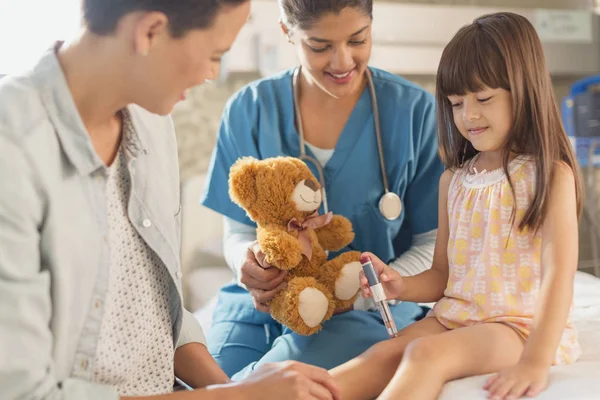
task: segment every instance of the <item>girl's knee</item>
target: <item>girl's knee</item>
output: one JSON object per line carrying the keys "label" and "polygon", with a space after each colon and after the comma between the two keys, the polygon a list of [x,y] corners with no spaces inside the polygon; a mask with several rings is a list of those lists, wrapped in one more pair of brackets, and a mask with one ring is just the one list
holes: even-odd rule
{"label": "girl's knee", "polygon": [[380,342],[372,346],[365,354],[379,362],[391,362],[395,364],[399,364],[401,360],[406,346],[406,342],[401,340],[395,339]]}
{"label": "girl's knee", "polygon": [[421,364],[426,363],[433,366],[436,361],[439,360],[441,354],[441,350],[438,345],[437,341],[433,335],[428,337],[424,337],[418,338],[410,342],[406,347],[403,359],[408,362]]}

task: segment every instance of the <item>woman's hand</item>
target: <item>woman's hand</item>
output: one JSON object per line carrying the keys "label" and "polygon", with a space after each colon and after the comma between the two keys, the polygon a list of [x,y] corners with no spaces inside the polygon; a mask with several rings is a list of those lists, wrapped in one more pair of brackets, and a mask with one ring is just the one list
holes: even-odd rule
{"label": "woman's hand", "polygon": [[521,398],[522,396],[535,397],[546,388],[548,379],[549,370],[548,366],[544,365],[523,362],[519,362],[517,365],[503,370],[489,378],[483,388],[488,391],[490,399],[499,400],[513,400]]}
{"label": "woman's hand", "polygon": [[239,382],[238,388],[245,393],[244,398],[250,399],[281,400],[341,400],[340,391],[329,373],[324,369],[293,361],[268,364],[263,366],[247,378]]}
{"label": "woman's hand", "polygon": [[265,304],[269,301],[281,290],[286,287],[285,277],[287,273],[271,266],[265,259],[265,257],[257,241],[255,241],[249,246],[246,259],[241,268],[241,275],[240,282],[244,284],[252,296],[254,304],[257,310],[267,313],[269,313],[269,307]]}
{"label": "woman's hand", "polygon": [[[396,299],[402,295],[404,280],[400,273],[390,267],[381,261],[378,257],[371,253],[363,253],[361,256],[361,262],[366,262],[365,257],[368,257],[373,265],[375,271],[378,275],[384,289],[386,299],[391,300]],[[363,270],[360,273],[360,283],[363,297],[367,298],[372,297],[368,282]]]}

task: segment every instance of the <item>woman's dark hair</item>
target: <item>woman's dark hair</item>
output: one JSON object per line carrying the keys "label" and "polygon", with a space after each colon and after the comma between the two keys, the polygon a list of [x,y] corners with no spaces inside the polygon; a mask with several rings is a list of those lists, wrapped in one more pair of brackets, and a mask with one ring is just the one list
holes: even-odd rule
{"label": "woman's dark hair", "polygon": [[170,33],[174,37],[180,37],[193,29],[203,29],[211,26],[215,17],[222,7],[229,5],[236,6],[250,0],[82,0],[82,11],[84,23],[94,33],[100,35],[109,35],[115,31],[118,21],[126,14],[137,11],[145,11],[150,12],[155,11],[164,13],[168,17]]}
{"label": "woman's dark hair", "polygon": [[348,7],[354,8],[363,12],[367,15],[372,18],[373,0],[278,0],[280,6],[282,18],[285,25],[290,29],[297,26],[303,29],[307,29],[324,14],[329,13],[339,13],[344,9]]}

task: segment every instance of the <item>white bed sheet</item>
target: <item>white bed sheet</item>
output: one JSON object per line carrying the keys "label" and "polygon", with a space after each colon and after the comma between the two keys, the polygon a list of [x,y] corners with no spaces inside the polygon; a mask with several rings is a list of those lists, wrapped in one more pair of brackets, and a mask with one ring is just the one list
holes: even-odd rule
{"label": "white bed sheet", "polygon": [[[552,367],[549,379],[549,385],[547,389],[534,399],[543,400],[589,400],[600,399],[600,279],[579,271],[575,280],[575,287],[573,321],[579,333],[579,338],[582,349],[582,355],[576,363],[569,365]],[[488,376],[478,376],[454,381],[447,384],[439,400],[459,400],[467,399],[482,400],[487,399],[487,393],[482,388]]]}
{"label": "white bed sheet", "polygon": [[[582,355],[576,363],[570,365],[553,367],[551,371],[548,389],[535,399],[542,400],[589,400],[600,399],[600,279],[582,272],[577,272],[575,280],[573,320],[575,325],[579,332],[579,338],[582,348]],[[447,384],[439,400],[465,400],[469,399],[480,400],[487,399],[487,393],[482,388],[487,376],[478,376],[454,381]],[[207,305],[196,311],[195,315],[207,334],[210,329],[212,318],[212,312],[216,303],[214,296]]]}

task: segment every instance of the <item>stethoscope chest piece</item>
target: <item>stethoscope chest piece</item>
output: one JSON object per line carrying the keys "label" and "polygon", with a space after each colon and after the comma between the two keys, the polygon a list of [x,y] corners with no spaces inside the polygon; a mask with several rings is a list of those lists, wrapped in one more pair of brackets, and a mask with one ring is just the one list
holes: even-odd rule
{"label": "stethoscope chest piece", "polygon": [[390,192],[386,192],[381,198],[379,202],[379,209],[381,213],[386,219],[391,220],[396,220],[401,215],[402,209],[402,203],[400,197],[396,193]]}

